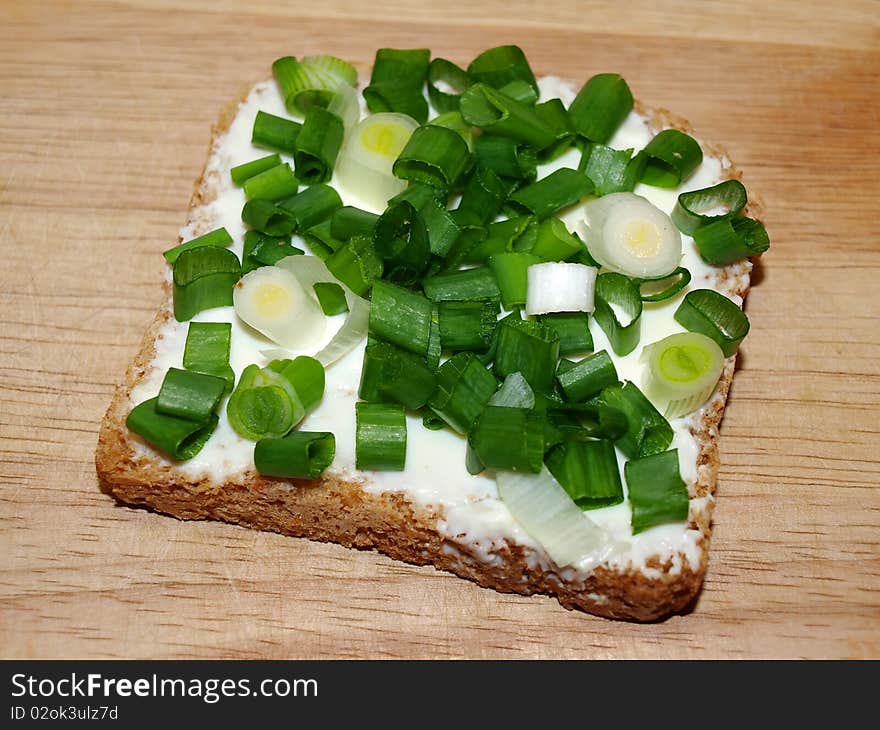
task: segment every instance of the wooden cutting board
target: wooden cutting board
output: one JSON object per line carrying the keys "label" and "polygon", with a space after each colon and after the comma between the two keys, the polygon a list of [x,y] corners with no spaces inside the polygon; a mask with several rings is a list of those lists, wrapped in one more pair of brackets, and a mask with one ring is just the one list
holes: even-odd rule
{"label": "wooden cutting board", "polygon": [[[413,4],[402,0],[290,3],[279,0],[171,2],[76,2],[5,0],[0,7],[0,331],[0,555],[0,655],[7,657],[650,657],[880,657],[880,470],[877,457],[880,387],[878,187],[880,39],[876,2],[854,0],[834,6],[799,0],[726,4],[635,2],[622,20],[613,3],[557,2],[539,13],[526,0]],[[93,460],[98,423],[160,300],[161,251],[175,241],[217,111],[253,81],[264,78],[277,55],[326,52],[369,63],[377,46],[431,47],[434,53],[465,63],[480,50],[504,43],[521,44],[537,71],[581,79],[609,69],[624,74],[639,98],[688,117],[701,137],[724,144],[764,203],[773,246],[757,267],[746,308],[752,322],[722,430],[722,460],[709,574],[694,611],[653,625],[618,623],[564,610],[550,598],[501,595],[448,575],[394,562],[381,556],[213,523],[189,523],[117,505],[97,489]]]}

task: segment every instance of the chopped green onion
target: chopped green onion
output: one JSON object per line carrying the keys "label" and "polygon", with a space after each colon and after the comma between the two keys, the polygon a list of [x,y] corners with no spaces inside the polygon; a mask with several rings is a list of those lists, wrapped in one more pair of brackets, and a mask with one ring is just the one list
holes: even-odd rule
{"label": "chopped green onion", "polygon": [[746,189],[739,180],[726,180],[714,186],[680,194],[671,216],[672,220],[683,233],[691,235],[702,226],[722,220],[736,218],[746,206],[747,196]]}
{"label": "chopped green onion", "polygon": [[481,241],[486,238],[487,229],[471,211],[453,210],[449,214],[459,230],[459,234],[442,263],[441,272],[450,273],[457,271],[467,258],[470,251]]}
{"label": "chopped green onion", "polygon": [[307,185],[328,181],[331,177],[336,160],[343,141],[344,129],[341,119],[327,110],[313,105],[306,114],[297,142],[297,149],[294,157],[297,177]]}
{"label": "chopped green onion", "polygon": [[513,80],[500,88],[499,92],[521,103],[531,106],[536,104],[538,97],[538,93],[528,82],[521,80]]}
{"label": "chopped green onion", "polygon": [[515,314],[500,321],[496,330],[497,346],[494,363],[495,374],[503,377],[515,372],[520,372],[536,392],[546,392],[552,387],[555,375],[555,369],[559,356],[559,336],[556,331],[537,322],[519,319]]}
{"label": "chopped green onion", "polygon": [[435,256],[444,257],[449,253],[461,232],[459,227],[452,215],[441,202],[432,196],[421,206],[417,208],[424,221],[428,232],[430,252]]}
{"label": "chopped green onion", "polygon": [[315,358],[306,356],[300,356],[293,359],[280,359],[271,361],[262,372],[272,371],[278,373],[288,385],[292,387],[298,399],[307,412],[313,410],[322,400],[325,388],[325,369],[321,362]]}
{"label": "chopped green onion", "polygon": [[406,418],[403,406],[387,404],[358,402],[356,406],[356,469],[361,470],[392,470],[401,471],[405,468],[406,456]]}
{"label": "chopped green onion", "polygon": [[633,351],[639,342],[642,310],[642,299],[637,285],[630,279],[618,273],[609,272],[598,276],[595,285],[595,320],[606,334],[616,355],[624,356]]}
{"label": "chopped green onion", "polygon": [[468,444],[476,453],[484,467],[536,473],[541,472],[544,451],[543,422],[539,414],[530,409],[488,405],[483,409],[468,434]]}
{"label": "chopped green onion", "polygon": [[231,178],[234,184],[241,187],[247,180],[256,175],[280,165],[282,161],[279,154],[272,154],[231,168],[230,173]]}
{"label": "chopped green onion", "polygon": [[569,108],[569,114],[576,132],[587,140],[606,145],[633,108],[633,96],[625,80],[618,74],[605,73],[594,76],[586,82]]}
{"label": "chopped green onion", "polygon": [[750,325],[747,316],[734,302],[718,292],[710,289],[698,289],[688,293],[674,314],[675,320],[689,331],[701,333],[709,337],[719,345],[725,357],[732,356],[748,333]]}
{"label": "chopped green onion", "polygon": [[156,410],[157,398],[152,398],[136,406],[129,414],[126,420],[126,427],[143,438],[149,443],[179,461],[187,460],[195,456],[201,450],[216,428],[218,421],[217,416],[211,416],[207,423],[200,423],[160,413]]}
{"label": "chopped green onion", "polygon": [[[443,58],[434,58],[430,63],[427,74],[427,81],[428,95],[432,105],[440,113],[458,110],[460,96],[470,85],[472,81],[468,73],[453,63]],[[456,93],[449,93],[439,88],[438,82],[443,82]]]}
{"label": "chopped green onion", "polygon": [[428,366],[432,371],[436,371],[439,367],[442,354],[442,347],[439,322],[439,314],[437,305],[432,302],[431,324],[429,338],[428,351],[426,357],[426,362]]}
{"label": "chopped green onion", "polygon": [[469,150],[473,150],[474,140],[473,128],[465,122],[460,112],[456,110],[443,113],[429,120],[429,124],[444,127],[456,132],[465,140]]}
{"label": "chopped green onion", "polygon": [[222,378],[172,367],[167,371],[156,401],[156,412],[205,424],[214,414],[226,389],[226,381]]}
{"label": "chopped green onion", "polygon": [[427,355],[430,336],[432,309],[431,302],[421,295],[394,284],[379,280],[373,284],[369,321],[369,329],[370,333],[402,348],[423,357]]}
{"label": "chopped green onion", "polygon": [[241,275],[245,275],[251,271],[262,266],[272,266],[282,259],[291,256],[305,254],[302,250],[293,246],[286,238],[270,236],[255,230],[247,230],[243,239],[243,250]]}
{"label": "chopped green onion", "polygon": [[485,224],[494,219],[500,210],[509,192],[509,186],[499,178],[497,174],[489,168],[477,166],[473,171],[462,193],[461,199],[457,210],[470,212],[478,221]]}
{"label": "chopped green onion", "polygon": [[621,503],[624,498],[618,463],[612,442],[607,440],[573,441],[555,446],[546,457],[546,463],[549,470],[577,505],[586,511]]}
{"label": "chopped green onion", "polygon": [[642,153],[647,157],[647,162],[640,181],[651,186],[666,188],[675,188],[690,176],[702,162],[703,154],[699,144],[690,136],[676,129],[668,129],[660,132],[647,144]]}
{"label": "chopped green onion", "polygon": [[340,285],[332,282],[316,282],[313,286],[314,291],[318,299],[319,305],[326,316],[334,316],[349,311],[344,291]]}
{"label": "chopped green onion", "polygon": [[632,149],[619,150],[597,143],[587,144],[584,150],[580,169],[593,181],[595,188],[595,193],[600,196],[618,192],[632,192],[639,181],[642,173],[641,165],[632,165]]}
{"label": "chopped green onion", "polygon": [[[582,441],[597,438],[617,440],[625,434],[629,425],[626,415],[621,411],[603,402],[600,397],[591,399],[588,403],[566,403],[562,404],[548,403],[547,415],[550,421],[565,436],[559,442],[565,439]],[[560,372],[562,372],[562,365],[564,361],[560,361]]]}
{"label": "chopped green onion", "polygon": [[471,352],[461,352],[453,356],[441,365],[437,373],[437,389],[434,395],[429,399],[428,404],[435,413],[459,433],[467,433],[496,390],[498,383],[494,376],[487,370]]}
{"label": "chopped green onion", "polygon": [[694,241],[702,259],[708,263],[718,266],[724,266],[743,259],[758,255],[769,249],[770,243],[766,230],[759,221],[744,217],[720,220],[700,227],[693,233]]}
{"label": "chopped green onion", "polygon": [[256,469],[261,475],[274,477],[314,479],[318,478],[333,461],[336,447],[334,434],[327,432],[312,432],[294,431],[281,438],[265,438],[258,441],[254,450],[254,461]]}
{"label": "chopped green onion", "polygon": [[445,421],[436,414],[431,408],[426,406],[422,412],[422,419],[423,425],[427,430],[435,431],[443,429],[446,425]]}
{"label": "chopped green onion", "polygon": [[683,267],[679,267],[670,274],[661,277],[634,279],[634,283],[638,286],[640,296],[643,302],[655,302],[664,301],[673,297],[691,282],[691,273]]}
{"label": "chopped green onion", "polygon": [[476,243],[467,253],[465,259],[466,263],[485,263],[491,255],[510,252],[519,249],[517,245],[523,236],[534,223],[534,218],[530,216],[519,216],[514,218],[490,223],[487,228],[487,235],[483,240]]}
{"label": "chopped green onion", "polygon": [[232,238],[225,228],[221,227],[189,241],[180,244],[162,253],[168,264],[173,266],[179,255],[183,252],[203,246],[211,246],[224,247],[232,243]]}
{"label": "chopped green onion", "polygon": [[580,354],[592,352],[594,346],[589,327],[589,318],[587,313],[578,312],[564,313],[556,313],[541,315],[539,321],[557,332],[560,338],[560,355],[565,356],[575,354]]}
{"label": "chopped green onion", "polygon": [[288,163],[283,163],[251,177],[244,182],[243,189],[248,200],[258,198],[275,202],[297,194],[299,183]]}
{"label": "chopped green onion", "polygon": [[191,322],[188,328],[183,357],[183,365],[187,370],[223,378],[225,382],[225,392],[230,392],[234,384],[235,374],[229,364],[232,325],[228,322]]}
{"label": "chopped green onion", "polygon": [[528,252],[538,257],[544,261],[566,261],[570,260],[585,250],[584,243],[576,236],[569,231],[561,219],[551,217],[542,221],[536,228],[536,233]]}
{"label": "chopped green onion", "polygon": [[678,453],[677,449],[627,461],[624,469],[632,511],[631,527],[634,535],[658,524],[686,521],[688,517],[689,503],[687,487],[680,475]]}
{"label": "chopped green onion", "polygon": [[499,288],[503,307],[508,310],[526,305],[527,295],[528,270],[534,264],[539,263],[540,259],[528,253],[512,252],[495,254],[489,257],[488,262]]}
{"label": "chopped green onion", "polygon": [[245,368],[240,377],[238,384],[227,402],[227,417],[232,428],[241,436],[249,440],[257,441],[266,437],[282,437],[305,416],[305,409],[296,394],[277,372],[269,370],[261,370],[258,365],[252,364]]}
{"label": "chopped green onion", "polygon": [[424,183],[440,190],[450,190],[464,173],[469,169],[471,161],[470,151],[464,139],[456,132],[447,128],[433,125],[426,125],[416,129],[393,165],[393,172],[396,177],[405,180]]}
{"label": "chopped green onion", "polygon": [[478,164],[493,170],[499,176],[519,181],[525,181],[534,180],[536,176],[537,157],[533,147],[508,138],[490,135],[483,135],[475,139],[474,146],[474,153]]}
{"label": "chopped green onion", "polygon": [[429,49],[396,49],[384,48],[378,50],[375,57],[370,83],[363,93],[364,97],[371,112],[397,112],[409,115],[421,124],[427,120],[428,107],[423,95],[422,90],[428,71],[430,53]]}
{"label": "chopped green onion", "polygon": [[431,254],[428,233],[424,220],[412,204],[406,200],[389,206],[377,221],[372,234],[374,250],[384,261],[384,278],[391,282],[409,286],[418,282],[428,266]]}
{"label": "chopped green onion", "polygon": [[372,237],[355,235],[344,245],[327,258],[325,262],[327,267],[337,279],[359,296],[365,296],[370,290],[374,281],[380,278],[383,272],[383,262],[373,248]]}
{"label": "chopped green onion", "polygon": [[273,71],[287,109],[291,114],[302,113],[306,114],[313,108],[327,107],[342,85],[354,86],[357,81],[357,72],[355,68],[341,59],[327,55],[306,56],[299,61],[292,57],[280,58],[273,63]]}
{"label": "chopped green onion", "polygon": [[491,271],[488,267],[477,267],[470,269],[439,274],[425,278],[422,283],[425,295],[434,302],[452,301],[499,300],[501,295],[497,282]]}
{"label": "chopped green onion", "polygon": [[436,390],[436,376],[433,370],[427,366],[424,359],[386,342],[375,340],[368,344],[365,351],[358,396],[363,400],[371,402],[386,402],[397,403],[409,409],[417,409],[423,407]]}
{"label": "chopped green onion", "polygon": [[497,322],[498,304],[494,301],[473,301],[453,302],[438,303],[439,330],[442,348],[449,351],[468,350],[481,353],[489,348]]}
{"label": "chopped green onion", "polygon": [[[302,126],[300,123],[262,111],[258,111],[254,123],[252,133],[252,143],[256,146],[265,147],[283,152],[291,155],[295,154],[297,139]],[[233,174],[233,181],[237,182]]]}
{"label": "chopped green onion", "polygon": [[391,81],[370,84],[363,93],[370,111],[374,113],[397,113],[406,115],[422,125],[427,119],[429,109],[420,86],[412,86]]}
{"label": "chopped green onion", "polygon": [[329,219],[307,230],[300,232],[312,255],[318,258],[322,261],[326,261],[330,256],[344,246],[346,241],[334,238],[331,232],[331,223]]}
{"label": "chopped green onion", "polygon": [[334,211],[330,220],[331,224],[330,232],[334,238],[345,242],[355,235],[366,235],[372,237],[374,227],[380,215],[351,206],[344,206]]}
{"label": "chopped green onion", "polygon": [[618,382],[618,375],[613,362],[605,349],[584,358],[573,366],[557,373],[557,379],[567,399],[573,402],[582,402],[599,393],[605,388]]}
{"label": "chopped green onion", "polygon": [[480,128],[489,134],[505,137],[534,146],[537,149],[543,149],[553,144],[556,140],[556,132],[530,106],[519,102],[483,83],[475,83],[462,95],[460,101],[460,110],[464,119],[467,123]]}
{"label": "chopped green onion", "polygon": [[575,170],[568,168],[560,168],[549,175],[515,192],[508,200],[508,204],[518,212],[532,214],[539,220],[545,219],[560,209],[578,202],[585,196],[593,193],[593,183],[589,178]]}
{"label": "chopped green onion", "polygon": [[645,394],[658,409],[668,418],[683,416],[702,406],[712,395],[724,367],[724,355],[716,342],[703,334],[692,332],[684,332],[671,335],[645,348],[649,365]]}
{"label": "chopped green onion", "polygon": [[291,236],[296,227],[296,218],[289,212],[270,201],[259,199],[247,200],[242,210],[242,220],[256,230],[271,236]]}
{"label": "chopped green onion", "polygon": [[575,136],[575,132],[568,113],[560,99],[554,98],[535,106],[536,114],[554,131],[555,141],[541,151],[541,157],[543,161],[556,159],[570,147]]}
{"label": "chopped green onion", "polygon": [[512,45],[493,47],[481,53],[469,64],[467,71],[473,80],[499,89],[513,81],[521,80],[527,82],[537,94],[538,87],[535,77],[523,52],[518,46]]}
{"label": "chopped green onion", "polygon": [[337,209],[342,208],[342,202],[340,196],[334,188],[326,184],[314,184],[297,194],[279,202],[279,206],[292,213],[297,222],[297,230],[301,231],[309,229],[329,219]]}
{"label": "chopped green onion", "polygon": [[591,312],[594,308],[594,290],[598,269],[578,263],[543,262],[530,265],[527,272],[528,285],[525,310],[528,315],[545,314],[555,312]]}
{"label": "chopped green onion", "polygon": [[605,387],[599,398],[600,402],[623,413],[626,418],[627,426],[626,432],[615,443],[629,459],[656,454],[665,451],[671,443],[674,435],[672,428],[668,422],[656,409],[634,383],[627,382],[622,385],[618,384]]}
{"label": "chopped green onion", "polygon": [[233,288],[240,276],[240,262],[232,251],[214,246],[202,246],[184,251],[177,256],[173,268],[173,294],[174,314],[176,321],[187,321],[203,310],[223,306],[230,306],[233,302]]}

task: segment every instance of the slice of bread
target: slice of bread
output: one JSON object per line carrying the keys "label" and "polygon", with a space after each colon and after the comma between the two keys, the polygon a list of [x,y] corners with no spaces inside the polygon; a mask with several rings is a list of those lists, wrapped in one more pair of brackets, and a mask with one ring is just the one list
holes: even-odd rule
{"label": "slice of bread", "polygon": [[[443,507],[425,507],[408,498],[406,492],[367,490],[362,479],[330,471],[316,482],[264,478],[252,470],[229,478],[191,477],[175,463],[147,446],[125,427],[133,389],[149,374],[163,326],[172,319],[170,284],[166,280],[163,303],[114,397],[101,426],[95,463],[101,488],[125,504],[147,507],[182,519],[217,519],[259,529],[365,549],[372,548],[396,559],[420,565],[429,564],[499,591],[525,594],[544,593],[555,596],[563,606],[613,618],[652,620],[686,609],[697,596],[706,570],[718,459],[718,431],[734,370],[734,357],[729,357],[712,401],[687,421],[698,446],[696,480],[688,485],[691,499],[688,529],[699,530],[697,563],[682,554],[647,555],[637,564],[605,563],[587,573],[556,566],[537,548],[505,539],[487,554],[460,536],[445,535],[440,526],[444,520]],[[211,206],[222,180],[213,161],[239,107],[238,102],[225,110],[213,130],[211,152],[191,198],[187,224],[191,235],[212,229]],[[744,297],[748,289],[751,264],[745,261],[717,270],[715,288],[731,296]],[[674,127],[690,132],[687,123],[664,111],[637,107],[653,129]],[[705,151],[721,160],[724,177],[740,177],[723,151],[703,145]]]}

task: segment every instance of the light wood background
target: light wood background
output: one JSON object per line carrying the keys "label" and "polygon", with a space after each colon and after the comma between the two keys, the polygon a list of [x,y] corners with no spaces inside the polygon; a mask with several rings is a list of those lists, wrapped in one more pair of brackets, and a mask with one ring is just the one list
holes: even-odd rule
{"label": "light wood background", "polygon": [[[877,1],[677,2],[586,2],[349,0],[295,3],[280,0],[119,2],[3,0],[0,4],[0,252],[0,655],[7,657],[456,657],[561,658],[880,657],[880,376],[880,260],[878,163],[880,159],[880,5]],[[325,52],[369,62],[378,46],[423,47],[463,63],[485,47],[509,42],[521,44],[537,70],[581,79],[608,69],[624,73],[639,98],[687,116],[703,138],[723,143],[765,201],[772,247],[757,271],[746,309],[753,323],[722,429],[722,467],[709,574],[694,612],[652,625],[617,623],[563,610],[553,599],[504,596],[428,568],[414,568],[379,556],[215,523],[189,523],[117,505],[97,489],[93,460],[98,423],[160,300],[161,253],[175,238],[219,108],[264,76],[277,55]]]}

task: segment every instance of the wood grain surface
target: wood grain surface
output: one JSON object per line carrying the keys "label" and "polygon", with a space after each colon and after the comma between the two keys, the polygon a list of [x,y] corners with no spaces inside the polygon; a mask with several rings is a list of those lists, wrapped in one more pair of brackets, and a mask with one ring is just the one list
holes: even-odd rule
{"label": "wood grain surface", "polygon": [[[292,3],[279,0],[171,2],[76,2],[4,0],[0,6],[0,424],[0,655],[6,657],[398,657],[565,658],[880,657],[880,376],[880,260],[878,162],[880,158],[880,7],[876,1],[820,2],[634,2],[623,16],[616,3],[550,2],[540,14],[526,1],[419,3],[392,0]],[[764,203],[773,246],[758,268],[746,307],[752,323],[722,429],[722,460],[709,573],[694,611],[653,625],[618,623],[564,610],[550,598],[505,596],[428,568],[416,568],[376,555],[213,523],[189,523],[117,505],[97,489],[93,460],[98,423],[161,298],[162,250],[174,241],[219,108],[268,72],[277,55],[326,52],[369,63],[377,46],[424,47],[463,63],[489,45],[521,44],[537,70],[579,79],[609,69],[625,74],[638,98],[688,117],[701,137],[724,144]]]}

